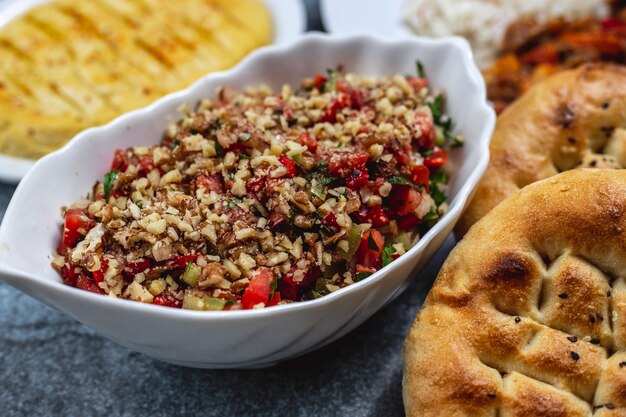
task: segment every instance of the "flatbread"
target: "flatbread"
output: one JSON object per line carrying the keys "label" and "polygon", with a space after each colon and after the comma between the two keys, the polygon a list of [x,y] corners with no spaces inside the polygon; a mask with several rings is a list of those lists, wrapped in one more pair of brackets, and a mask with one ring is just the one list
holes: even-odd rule
{"label": "flatbread", "polygon": [[182,89],[209,72],[230,67],[252,50],[271,41],[272,34],[271,17],[260,0],[92,0],[88,1],[56,0],[34,8],[0,30],[0,153],[26,158],[35,159],[59,147],[81,130],[108,122],[120,114],[146,105],[167,93]]}
{"label": "flatbread", "polygon": [[472,225],[499,203],[523,187],[536,181],[553,176],[563,171],[581,167],[614,168],[626,167],[626,67],[609,64],[588,64],[576,69],[557,74],[533,87],[503,113],[498,119],[490,147],[490,163],[471,203],[455,228],[458,237],[462,237]]}
{"label": "flatbread", "polygon": [[403,392],[407,416],[533,416],[537,417],[579,416],[626,417],[626,170],[579,170],[570,171],[528,186],[503,202],[478,222],[452,252],[443,267],[405,342]]}

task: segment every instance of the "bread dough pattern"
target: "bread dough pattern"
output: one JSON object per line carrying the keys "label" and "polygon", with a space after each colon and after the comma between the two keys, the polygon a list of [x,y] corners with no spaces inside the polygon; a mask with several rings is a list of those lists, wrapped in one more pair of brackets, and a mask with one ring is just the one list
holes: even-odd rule
{"label": "bread dough pattern", "polygon": [[490,147],[491,158],[489,166],[477,189],[474,199],[455,228],[458,237],[464,235],[471,226],[504,199],[529,184],[575,168],[626,168],[626,67],[610,64],[588,64],[575,69],[558,74],[536,85],[499,116]]}
{"label": "bread dough pattern", "polygon": [[405,404],[408,416],[626,416],[626,171],[596,171],[579,170],[568,172],[528,187],[496,208],[472,229],[446,262],[406,341],[404,387]]}

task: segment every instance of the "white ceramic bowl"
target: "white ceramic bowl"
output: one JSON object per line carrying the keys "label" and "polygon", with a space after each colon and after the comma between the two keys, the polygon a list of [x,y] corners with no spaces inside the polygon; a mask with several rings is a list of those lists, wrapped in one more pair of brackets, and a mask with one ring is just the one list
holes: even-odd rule
{"label": "white ceramic bowl", "polygon": [[[105,126],[84,131],[60,150],[41,159],[20,183],[6,212],[0,231],[0,277],[13,286],[51,306],[56,307],[110,339],[124,346],[161,360],[192,367],[221,368],[266,366],[322,346],[344,335],[362,323],[402,290],[415,271],[434,255],[451,231],[488,163],[488,145],[496,117],[486,101],[484,83],[474,63],[467,43],[459,38],[436,40],[414,38],[400,41],[387,41],[366,37],[333,37],[312,33],[289,45],[268,47],[255,52],[232,70],[208,75],[186,90],[169,95],[148,107],[125,115]],[[259,310],[203,312],[172,309],[105,297],[64,285],[50,265],[50,256],[60,236],[60,207],[70,203],[86,193],[107,170],[115,149],[157,143],[167,125],[178,118],[176,110],[182,103],[194,104],[201,98],[211,97],[219,85],[239,87],[264,83],[278,89],[285,82],[298,83],[305,78],[341,63],[346,70],[368,75],[390,75],[396,73],[415,73],[415,59],[423,61],[432,86],[444,89],[448,96],[448,113],[454,118],[458,131],[465,135],[466,145],[451,154],[450,166],[453,170],[449,190],[449,211],[407,254],[367,279],[318,299]]]}

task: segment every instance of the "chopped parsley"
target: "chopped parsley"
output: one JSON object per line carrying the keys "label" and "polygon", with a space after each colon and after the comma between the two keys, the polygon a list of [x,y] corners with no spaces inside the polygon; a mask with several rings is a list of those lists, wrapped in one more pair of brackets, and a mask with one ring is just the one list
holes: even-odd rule
{"label": "chopped parsley", "polygon": [[426,78],[425,73],[424,67],[421,61],[417,60],[416,61],[416,72],[419,78]]}
{"label": "chopped parsley", "polygon": [[367,278],[372,275],[372,272],[360,272],[356,274],[357,281],[360,281],[366,278]]}
{"label": "chopped parsley", "polygon": [[393,260],[392,254],[396,253],[396,249],[390,244],[386,244],[384,247],[382,254],[382,266],[384,267],[391,263]]}
{"label": "chopped parsley", "polygon": [[243,200],[239,198],[236,197],[227,202],[226,209],[230,209],[244,202],[243,201]]}
{"label": "chopped parsley", "polygon": [[113,170],[104,175],[103,186],[104,191],[105,201],[108,202],[110,194],[111,191],[115,181],[117,181],[117,180],[119,176],[119,171],[115,170]]}
{"label": "chopped parsley", "polygon": [[170,144],[169,148],[171,149],[169,150],[174,150],[180,143],[180,142],[178,138],[175,138]]}

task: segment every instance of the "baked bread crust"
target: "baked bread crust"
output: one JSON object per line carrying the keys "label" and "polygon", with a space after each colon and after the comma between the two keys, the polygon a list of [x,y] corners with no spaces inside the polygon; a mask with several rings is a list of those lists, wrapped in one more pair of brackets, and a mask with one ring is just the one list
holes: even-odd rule
{"label": "baked bread crust", "polygon": [[458,237],[462,237],[472,225],[503,200],[528,184],[577,167],[617,168],[626,167],[626,73],[626,67],[610,64],[586,64],[578,68],[557,74],[533,87],[498,117],[490,148],[490,163],[471,203],[454,229]]}
{"label": "baked bread crust", "polygon": [[573,170],[528,186],[496,207],[473,227],[448,257],[405,342],[403,388],[404,405],[408,416],[606,416],[626,416],[626,170],[582,170]]}
{"label": "baked bread crust", "polygon": [[271,16],[260,0],[122,0],[92,1],[54,0],[31,10],[0,30],[0,153],[31,159],[37,158],[61,146],[77,133],[86,128],[102,124],[127,111],[141,107],[170,92],[184,88],[206,73],[232,66],[250,51],[272,40]]}

